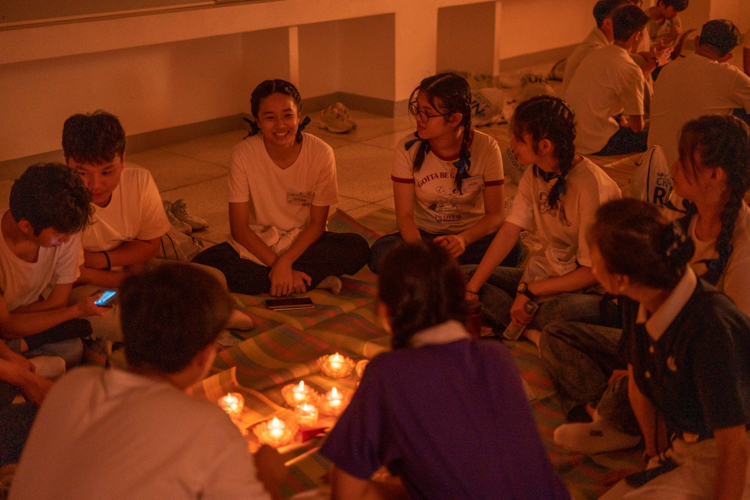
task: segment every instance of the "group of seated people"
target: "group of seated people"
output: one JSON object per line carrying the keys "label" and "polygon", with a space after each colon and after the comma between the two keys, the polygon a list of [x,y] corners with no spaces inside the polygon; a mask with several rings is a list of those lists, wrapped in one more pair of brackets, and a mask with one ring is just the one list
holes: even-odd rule
{"label": "group of seated people", "polygon": [[[515,364],[502,343],[472,339],[465,327],[469,305],[479,303],[483,323],[500,337],[533,341],[558,390],[569,422],[556,430],[554,439],[562,446],[590,454],[644,445],[648,473],[631,476],[607,493],[606,498],[750,498],[748,427],[750,416],[750,210],[743,199],[750,185],[750,127],[734,114],[736,107],[750,113],[750,77],[725,63],[740,37],[730,21],[710,20],[695,39],[695,54],[670,60],[684,41],[676,14],[688,1],[660,0],[647,14],[627,0],[600,0],[593,9],[598,27],[571,57],[564,78],[564,97],[536,96],[518,105],[510,123],[512,152],[524,171],[509,213],[505,215],[505,177],[497,141],[472,127],[469,82],[452,72],[424,78],[408,101],[417,131],[397,143],[391,172],[398,230],[369,246],[361,235],[327,232],[328,209],[338,201],[335,158],[330,145],[303,130],[300,93],[289,81],[266,80],[251,95],[252,131],[232,152],[228,194],[231,235],[185,264],[155,260],[161,238],[171,228],[150,172],[124,163],[125,133],[117,118],[107,112],[71,116],[62,128],[65,163],[32,165],[15,181],[0,227],[0,418],[0,465],[20,461],[10,498],[278,498],[283,468],[273,451],[263,447],[252,461],[244,440],[218,406],[180,394],[205,376],[214,361],[216,338],[224,328],[251,329],[252,321],[234,308],[227,292],[281,296],[322,288],[341,293],[341,276],[355,274],[367,264],[378,276],[378,309],[394,349],[371,360],[356,394],[320,451],[333,462],[333,498],[569,498],[568,492],[546,455]],[[622,197],[618,185],[585,155],[644,151],[647,143],[662,146],[672,170],[673,201],[665,207]],[[53,386],[52,380],[81,361],[82,338],[124,343],[128,369],[78,368]],[[642,102],[647,80],[658,66],[648,128]],[[120,301],[112,308],[94,304],[104,290],[119,289]],[[377,482],[368,480],[383,465],[400,480]],[[535,235],[540,243],[529,253],[520,242],[523,231]],[[655,43],[631,58],[646,32]],[[11,404],[22,393],[26,403]]]}

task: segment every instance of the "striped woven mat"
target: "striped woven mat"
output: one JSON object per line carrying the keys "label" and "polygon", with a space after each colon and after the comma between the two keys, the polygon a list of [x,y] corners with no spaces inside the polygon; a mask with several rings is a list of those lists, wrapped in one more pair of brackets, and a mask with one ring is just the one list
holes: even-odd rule
{"label": "striped woven mat", "polygon": [[[263,297],[235,295],[237,306],[253,318],[257,326],[251,332],[232,332],[240,343],[219,353],[211,376],[192,389],[194,393],[215,400],[230,391],[243,393],[247,407],[241,423],[249,427],[274,415],[289,414],[280,391],[284,385],[302,380],[322,393],[334,386],[334,381],[319,373],[315,360],[321,355],[339,352],[357,360],[370,358],[388,349],[389,341],[377,318],[375,304],[376,280],[374,275],[366,269],[354,276],[343,278],[344,288],[339,296],[316,290],[306,293],[316,305],[315,309],[292,311],[270,311],[263,307]],[[638,468],[640,451],[603,454],[593,457],[566,451],[554,444],[552,437],[554,429],[565,421],[551,379],[539,362],[535,346],[525,341],[506,343],[514,357],[523,377],[537,398],[531,402],[539,430],[553,463],[576,499],[596,499],[615,481]],[[289,466],[290,478],[283,486],[283,494],[287,497],[326,483],[330,463],[316,452]],[[338,211],[329,224],[329,229],[344,232],[357,232],[371,242],[379,236],[395,231],[395,215],[392,210],[384,209],[356,220]],[[314,439],[284,456],[287,461],[312,449],[318,442]],[[335,381],[338,388],[356,389],[356,374],[347,379]]]}

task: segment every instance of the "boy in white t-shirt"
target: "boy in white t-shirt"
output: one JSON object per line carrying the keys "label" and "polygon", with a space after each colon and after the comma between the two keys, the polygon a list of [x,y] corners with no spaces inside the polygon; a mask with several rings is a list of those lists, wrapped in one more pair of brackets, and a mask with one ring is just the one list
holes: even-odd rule
{"label": "boy in white t-shirt", "polygon": [[227,414],[213,402],[187,396],[184,391],[205,376],[216,355],[215,339],[225,326],[234,303],[218,281],[206,272],[188,264],[170,263],[126,278],[120,292],[123,311],[123,327],[128,363],[126,370],[84,366],[67,374],[52,388],[39,412],[15,475],[10,499],[160,499],[183,500],[212,499],[271,499],[264,485],[278,494],[278,481],[284,472],[276,452],[264,447],[254,462],[245,440]]}
{"label": "boy in white t-shirt", "polygon": [[649,20],[646,27],[647,27],[652,44],[658,44],[669,45],[676,41],[679,37],[682,31],[681,21],[678,13],[687,9],[690,0],[658,0],[657,4],[648,9]]}
{"label": "boy in white t-shirt", "polygon": [[119,121],[115,116],[103,111],[97,111],[90,115],[76,114],[66,120],[63,131],[63,151],[67,165],[80,175],[92,195],[93,214],[91,223],[82,234],[84,260],[77,285],[87,284],[116,289],[127,274],[142,270],[146,262],[156,257],[159,249],[160,239],[171,227],[166,215],[158,190],[150,173],[145,169],[125,166],[125,133]]}
{"label": "boy in white t-shirt", "polygon": [[90,196],[80,179],[62,164],[40,164],[29,167],[13,185],[10,196],[10,209],[3,214],[1,222],[0,258],[0,334],[12,349],[28,357],[47,354],[63,357],[69,366],[78,364],[82,353],[81,339],[91,333],[91,327],[84,317],[104,314],[108,309],[93,305],[97,296],[86,296],[75,304],[68,306],[71,289],[78,276],[79,233],[85,226],[91,213]]}
{"label": "boy in white t-shirt", "polygon": [[577,125],[576,150],[580,153],[606,155],[626,154],[645,151],[647,134],[644,117],[644,81],[642,69],[633,61],[631,54],[637,45],[648,18],[644,12],[633,4],[617,9],[612,16],[614,43],[591,53],[582,61],[571,81],[564,96],[575,113]]}
{"label": "boy in white t-shirt", "polygon": [[741,108],[750,113],[750,77],[742,73],[738,68],[727,63],[739,41],[739,31],[731,22],[723,20],[712,20],[703,25],[700,36],[695,38],[695,53],[675,61],[665,67],[656,82],[651,107],[651,122],[648,138],[648,146],[660,145],[670,166],[679,158],[678,145],[680,131],[687,122],[705,115],[732,115],[734,108]]}

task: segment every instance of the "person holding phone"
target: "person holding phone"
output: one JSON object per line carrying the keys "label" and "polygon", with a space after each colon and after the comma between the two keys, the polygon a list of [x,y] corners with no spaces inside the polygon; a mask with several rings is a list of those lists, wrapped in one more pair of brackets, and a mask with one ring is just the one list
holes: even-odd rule
{"label": "person holding phone", "polygon": [[92,332],[90,322],[81,318],[104,315],[108,309],[94,305],[100,294],[84,297],[69,307],[68,302],[73,284],[79,276],[78,259],[80,248],[80,233],[91,216],[90,195],[78,176],[63,164],[39,164],[30,167],[16,180],[11,189],[9,210],[2,215],[0,245],[0,334],[12,350],[25,356],[50,355],[63,357],[68,367],[79,364],[82,354],[82,339]]}
{"label": "person holding phone", "polygon": [[225,274],[230,291],[246,294],[268,293],[277,297],[306,291],[311,288],[328,288],[338,294],[342,285],[338,276],[357,273],[369,259],[369,246],[362,236],[351,233],[333,233],[326,230],[329,207],[338,202],[335,159],[331,147],[319,138],[303,132],[309,117],[300,123],[301,97],[296,87],[287,81],[276,79],[263,81],[254,90],[251,97],[252,132],[233,149],[229,178],[229,217],[231,232],[228,241],[205,250],[194,258],[193,262],[217,268]]}

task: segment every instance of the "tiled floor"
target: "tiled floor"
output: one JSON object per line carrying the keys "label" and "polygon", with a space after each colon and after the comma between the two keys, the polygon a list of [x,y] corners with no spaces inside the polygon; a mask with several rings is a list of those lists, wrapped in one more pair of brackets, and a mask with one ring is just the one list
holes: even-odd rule
{"label": "tiled floor", "polygon": [[[128,162],[147,168],[153,175],[163,199],[173,201],[181,198],[185,199],[190,213],[208,221],[210,228],[194,234],[199,238],[215,243],[223,241],[229,230],[227,195],[227,178],[232,147],[246,135],[246,131],[238,130],[222,134],[169,145],[131,155],[126,158]],[[400,139],[415,129],[410,117],[387,118],[353,110],[349,113],[357,124],[357,129],[347,134],[332,134],[315,126],[315,114],[311,114],[314,121],[305,130],[325,140],[334,149],[337,165],[339,193],[339,204],[330,208],[330,216],[337,208],[356,218],[384,207],[394,208],[390,173],[393,148]]]}

